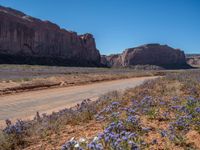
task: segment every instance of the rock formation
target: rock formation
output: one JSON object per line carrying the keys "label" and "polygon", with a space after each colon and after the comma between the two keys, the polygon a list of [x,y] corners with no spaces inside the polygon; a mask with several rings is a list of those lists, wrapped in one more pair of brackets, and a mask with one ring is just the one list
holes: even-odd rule
{"label": "rock formation", "polygon": [[200,54],[188,54],[187,56],[186,54],[186,59],[188,64],[194,67],[200,67]]}
{"label": "rock formation", "polygon": [[[178,49],[174,49],[166,45],[154,44],[146,44],[148,45],[143,45],[138,47],[126,49],[122,54],[112,55],[104,57],[104,62],[109,65],[107,66],[116,67],[127,67],[137,65],[153,65],[171,69],[178,68],[187,68],[190,66],[188,65],[187,65],[184,52]],[[105,60],[106,58],[106,62]]]}
{"label": "rock formation", "polygon": [[29,16],[19,11],[13,9],[0,6],[0,63],[17,63],[40,64],[54,65],[58,65],[89,66],[96,66],[100,65],[100,56],[99,52],[96,47],[94,38],[91,34],[77,35],[77,32],[71,32],[61,28],[55,24],[48,21],[42,21],[38,19]]}
{"label": "rock formation", "polygon": [[105,65],[105,66],[112,67],[122,66],[121,55],[119,54],[111,54],[113,55],[105,56],[106,55],[101,56],[101,63]]}

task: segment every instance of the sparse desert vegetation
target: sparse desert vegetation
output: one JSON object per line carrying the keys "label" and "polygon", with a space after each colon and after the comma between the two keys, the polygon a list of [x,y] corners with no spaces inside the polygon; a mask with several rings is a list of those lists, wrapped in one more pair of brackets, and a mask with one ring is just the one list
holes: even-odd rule
{"label": "sparse desert vegetation", "polygon": [[106,68],[100,68],[78,67],[67,67],[45,66],[22,65],[0,65],[0,95],[25,91],[55,87],[60,87],[77,85],[86,84],[94,82],[106,81],[111,80],[121,79],[135,77],[147,76],[162,75],[166,71],[152,70],[146,70],[142,68],[138,70],[137,68],[133,69],[127,68],[112,68],[114,69]]}
{"label": "sparse desert vegetation", "polygon": [[164,1],[158,0],[154,1],[148,0],[144,1],[134,0],[108,1],[80,0],[56,1],[52,2],[43,0],[15,1],[7,0],[0,3],[0,150],[200,150],[200,56],[199,52],[200,24],[200,0],[177,1],[169,0]]}
{"label": "sparse desert vegetation", "polygon": [[7,128],[1,131],[0,140],[0,149],[56,149],[69,150],[84,149],[88,150],[109,149],[181,149],[200,149],[199,145],[200,137],[200,83],[200,70],[194,70],[190,71],[175,73],[169,73],[164,77],[149,81],[136,88],[127,90],[123,93],[113,92],[106,95],[93,102],[89,100],[85,100],[74,108],[66,109],[50,115],[42,114],[37,114],[34,120],[26,121],[19,121],[15,124],[11,124],[7,119]]}

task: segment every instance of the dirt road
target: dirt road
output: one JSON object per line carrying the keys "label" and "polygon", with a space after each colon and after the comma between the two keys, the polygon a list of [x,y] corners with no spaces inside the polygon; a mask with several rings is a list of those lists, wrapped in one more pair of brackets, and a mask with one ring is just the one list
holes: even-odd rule
{"label": "dirt road", "polygon": [[141,84],[146,80],[155,78],[157,77],[142,77],[138,78],[134,78],[118,80],[102,82],[100,83],[96,83],[85,85],[69,87],[61,88],[51,89],[36,91],[20,93],[13,95],[1,96],[0,99],[0,125],[5,119],[9,118],[13,120],[17,119],[23,119],[33,117],[36,113],[38,111],[41,113],[49,113],[53,111],[57,111],[64,108],[73,106],[74,105],[82,101],[82,100],[87,98],[94,99],[101,95],[106,93],[110,91],[119,90],[125,90],[125,89],[137,86]]}

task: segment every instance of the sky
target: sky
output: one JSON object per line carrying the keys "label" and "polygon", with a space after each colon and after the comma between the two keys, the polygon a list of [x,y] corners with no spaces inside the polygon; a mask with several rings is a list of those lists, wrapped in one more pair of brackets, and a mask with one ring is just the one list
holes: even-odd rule
{"label": "sky", "polygon": [[107,54],[120,53],[125,49],[149,43],[155,43],[166,44],[172,47],[181,49],[185,51],[185,53],[200,53],[200,0],[0,0],[0,5],[10,7],[21,11],[31,16],[44,20],[48,20],[57,24],[62,28],[77,32],[78,34],[91,33],[94,35],[97,47],[100,50],[101,54]]}

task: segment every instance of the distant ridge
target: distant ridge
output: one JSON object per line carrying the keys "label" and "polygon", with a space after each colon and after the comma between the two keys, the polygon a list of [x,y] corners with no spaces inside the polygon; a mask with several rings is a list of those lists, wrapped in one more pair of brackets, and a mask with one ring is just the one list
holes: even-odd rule
{"label": "distant ridge", "polygon": [[172,48],[167,45],[162,45],[155,43],[151,43],[153,44],[147,44],[137,47],[133,48],[129,48],[125,50],[120,54],[116,54],[107,56],[102,56],[102,63],[109,66],[114,67],[129,67],[137,65],[153,65],[161,67],[167,69],[173,69],[192,68],[186,62],[186,60],[184,52],[178,49],[176,49]]}

